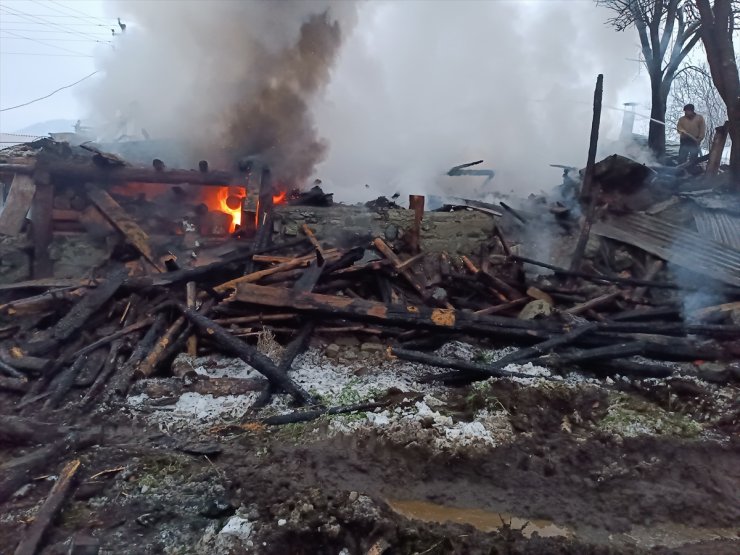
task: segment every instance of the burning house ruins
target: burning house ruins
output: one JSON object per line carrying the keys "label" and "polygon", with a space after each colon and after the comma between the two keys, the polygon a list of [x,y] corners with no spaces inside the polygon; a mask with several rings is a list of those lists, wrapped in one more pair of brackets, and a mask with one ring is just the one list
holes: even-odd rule
{"label": "burning house ruins", "polygon": [[[328,340],[324,356],[342,360],[347,337],[359,337],[364,354],[400,364],[405,361],[427,369],[420,383],[459,385],[493,379],[531,379],[530,367],[542,368],[544,378],[574,371],[602,380],[685,379],[686,375],[724,385],[738,379],[740,348],[740,208],[736,194],[722,190],[723,174],[696,177],[644,166],[616,154],[590,166],[575,185],[568,176],[558,198],[534,197],[491,204],[464,200],[425,212],[423,196],[411,196],[407,210],[386,199],[355,206],[335,204],[319,183],[304,192],[280,183],[266,164],[250,159],[225,172],[202,160],[197,169],[172,169],[156,158],[150,167],[137,166],[87,143],[78,147],[45,139],[4,151],[0,171],[6,190],[0,225],[2,251],[0,389],[14,401],[17,416],[5,416],[3,438],[13,444],[47,432],[37,420],[56,413],[86,415],[163,397],[250,398],[239,414],[217,412],[211,423],[236,417],[241,426],[277,426],[345,414],[383,414],[420,401],[418,394],[397,388],[342,403],[323,398],[295,365],[307,346]],[[518,348],[495,359],[472,360],[430,351],[457,337]],[[3,501],[46,466],[45,458],[11,462],[0,483]],[[243,360],[250,373],[221,377],[194,370],[193,361],[220,354]],[[93,441],[83,434],[66,448],[73,453]],[[274,398],[292,399],[293,407],[271,410]],[[79,467],[65,467],[61,481],[71,479]],[[737,426],[737,413],[723,416],[725,425]],[[265,336],[280,350],[264,349]],[[587,179],[592,183],[591,197],[585,196]]]}
{"label": "burning house ruins", "polygon": [[[17,553],[373,553],[653,553],[736,552],[740,516],[737,433],[740,428],[740,195],[716,152],[683,165],[643,164],[618,153],[596,160],[603,78],[598,80],[586,168],[563,167],[563,183],[546,194],[472,199],[413,194],[344,205],[312,174],[325,149],[307,107],[313,93],[323,86],[342,37],[339,20],[311,13],[281,47],[243,37],[262,72],[223,123],[206,107],[194,116],[205,128],[199,145],[143,139],[106,142],[42,139],[0,151],[0,445],[0,549]],[[445,177],[495,183],[496,172],[476,160],[447,169]],[[156,126],[180,132],[157,105],[138,105],[130,111]],[[254,24],[281,27],[286,22],[259,9]],[[129,87],[121,73],[112,83]]]}

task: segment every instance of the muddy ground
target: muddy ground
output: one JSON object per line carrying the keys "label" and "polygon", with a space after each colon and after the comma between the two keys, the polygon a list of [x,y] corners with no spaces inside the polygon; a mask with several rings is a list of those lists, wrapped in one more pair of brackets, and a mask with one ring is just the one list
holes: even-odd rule
{"label": "muddy ground", "polygon": [[[84,417],[69,409],[46,420],[66,420],[87,431],[100,429],[98,445],[80,451],[82,467],[73,495],[45,540],[45,553],[174,554],[273,554],[628,553],[734,554],[740,552],[740,405],[736,383],[718,384],[696,378],[687,365],[674,378],[639,380],[616,377],[604,380],[582,375],[555,376],[541,367],[519,367],[533,378],[496,379],[455,388],[426,384],[422,378],[433,370],[386,359],[382,349],[348,344],[338,351],[317,345],[299,361],[295,377],[330,404],[345,404],[369,399],[394,401],[391,406],[366,413],[327,417],[304,423],[269,427],[242,417],[255,396],[221,399],[149,398],[140,392]],[[54,478],[71,454],[49,462],[45,475],[35,476],[4,505],[0,520],[0,553],[12,553],[54,482]],[[247,376],[251,371],[229,360],[205,365],[198,373]],[[292,411],[287,399],[279,395],[258,416]],[[0,464],[34,450],[14,448],[2,451]],[[497,356],[456,345],[458,357]],[[10,415],[17,398],[3,397],[2,412]]]}

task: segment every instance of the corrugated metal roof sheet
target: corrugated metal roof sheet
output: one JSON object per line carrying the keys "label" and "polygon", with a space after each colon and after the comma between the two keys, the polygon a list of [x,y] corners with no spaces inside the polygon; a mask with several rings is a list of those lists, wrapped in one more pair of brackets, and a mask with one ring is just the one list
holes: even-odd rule
{"label": "corrugated metal roof sheet", "polygon": [[695,213],[694,218],[697,228],[700,234],[711,238],[718,242],[738,250],[740,250],[740,217],[735,216],[719,211],[710,211],[702,210]]}
{"label": "corrugated metal roof sheet", "polygon": [[604,222],[596,222],[591,230],[596,234],[633,245],[670,262],[728,284],[740,287],[740,251],[721,244],[694,231],[669,223],[655,217],[637,214],[631,214]]}

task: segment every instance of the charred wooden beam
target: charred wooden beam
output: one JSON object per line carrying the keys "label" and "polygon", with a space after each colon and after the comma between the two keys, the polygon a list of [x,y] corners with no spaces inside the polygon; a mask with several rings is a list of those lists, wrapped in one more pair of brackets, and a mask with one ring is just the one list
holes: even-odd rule
{"label": "charred wooden beam", "polygon": [[156,183],[178,185],[184,184],[222,186],[239,183],[242,177],[231,172],[213,170],[204,172],[192,170],[174,169],[160,171],[149,167],[119,166],[109,166],[103,167],[96,165],[91,162],[82,164],[78,163],[58,160],[46,160],[35,164],[0,164],[0,172],[11,170],[15,173],[31,174],[40,171],[46,172],[53,178],[81,182],[97,182],[109,184],[114,184],[131,182]]}
{"label": "charred wooden beam", "polygon": [[16,174],[12,180],[9,193],[0,216],[0,235],[16,235],[21,232],[24,223],[28,212],[31,207],[36,190],[36,185],[33,179],[26,175],[20,174]]}
{"label": "charred wooden beam", "polygon": [[46,500],[37,513],[32,524],[25,532],[23,538],[13,554],[17,555],[36,555],[41,544],[44,535],[66,500],[74,483],[75,476],[80,466],[80,460],[73,460],[66,463]]}
{"label": "charred wooden beam", "polygon": [[[603,91],[603,74],[598,74],[594,94],[592,123],[590,137],[586,168],[580,194],[581,200],[588,204],[595,195],[593,189],[595,160],[597,149],[599,133]],[[571,268],[575,270],[579,270],[576,266]]]}
{"label": "charred wooden beam", "polygon": [[15,416],[4,415],[0,415],[0,443],[15,445],[23,445],[44,444],[55,440],[69,433],[69,429],[63,427],[56,423],[41,422],[33,419]]}
{"label": "charred wooden beam", "polygon": [[90,199],[105,217],[148,262],[158,271],[163,272],[164,268],[156,259],[149,241],[149,237],[139,226],[111,196],[105,191],[92,184],[86,186],[87,194]]}
{"label": "charred wooden beam", "polygon": [[203,335],[213,341],[226,351],[238,357],[261,373],[277,387],[281,388],[291,395],[299,402],[305,404],[314,404],[312,396],[295,383],[268,358],[251,346],[228,333],[224,328],[197,312],[178,305],[188,319],[200,330]]}
{"label": "charred wooden beam", "polygon": [[126,270],[122,267],[114,267],[107,275],[105,280],[97,287],[75,304],[70,311],[49,330],[44,332],[34,341],[26,344],[26,351],[32,355],[46,354],[56,349],[61,343],[65,341],[86,324],[90,317],[115,294],[126,279]]}
{"label": "charred wooden beam", "polygon": [[638,279],[613,277],[600,275],[596,275],[580,271],[573,271],[550,264],[535,260],[530,258],[512,255],[511,259],[517,261],[549,269],[558,274],[568,276],[579,277],[593,282],[610,283],[614,283],[622,285],[633,285],[644,286],[652,288],[675,289],[681,289],[678,285],[671,283]]}
{"label": "charred wooden beam", "polygon": [[409,268],[403,266],[403,262],[383,240],[377,237],[373,242],[373,243],[377,250],[383,254],[392,264],[395,269],[400,273],[417,292],[424,296],[425,292],[425,287],[410,270]]}
{"label": "charred wooden beam", "polygon": [[418,326],[447,331],[466,331],[474,333],[482,333],[533,341],[539,338],[546,339],[553,333],[562,332],[562,325],[548,322],[529,321],[497,316],[480,316],[470,313],[449,309],[408,306],[404,304],[389,304],[352,298],[299,292],[278,288],[243,283],[237,286],[237,291],[229,300],[246,302],[256,305],[293,309],[300,312],[320,314],[365,322],[378,322],[405,327],[413,327]]}
{"label": "charred wooden beam", "polygon": [[136,369],[141,360],[143,360],[153,347],[156,341],[164,331],[166,324],[166,318],[164,314],[160,312],[156,317],[154,322],[141,340],[136,345],[128,360],[122,365],[116,369],[115,373],[112,377],[109,389],[109,396],[119,395],[124,397],[128,390],[131,380]]}
{"label": "charred wooden beam", "polygon": [[447,369],[453,369],[471,373],[483,377],[519,377],[530,378],[530,375],[514,371],[508,371],[498,367],[498,365],[488,365],[473,363],[467,361],[440,357],[419,351],[410,350],[397,347],[393,347],[391,351],[393,355],[401,359]]}
{"label": "charred wooden beam", "polygon": [[31,215],[33,246],[33,256],[32,275],[34,279],[51,277],[53,273],[53,264],[50,257],[49,248],[52,237],[52,217],[54,193],[54,187],[48,179],[37,180],[36,192],[33,198]]}
{"label": "charred wooden beam", "polygon": [[414,211],[414,218],[412,227],[410,231],[409,245],[412,253],[416,254],[420,252],[421,227],[423,218],[425,201],[425,197],[421,195],[409,195],[409,208]]}
{"label": "charred wooden beam", "polygon": [[8,377],[0,376],[0,390],[9,391],[17,393],[27,393],[30,389],[31,385],[26,378]]}
{"label": "charred wooden beam", "polygon": [[62,457],[95,444],[99,441],[100,433],[99,429],[83,433],[72,433],[44,447],[35,450],[23,456],[7,461],[0,465],[0,503],[4,503],[22,486],[30,481],[39,474],[53,461],[57,461]]}
{"label": "charred wooden beam", "polygon": [[163,360],[165,351],[174,341],[185,323],[185,316],[180,316],[169,326],[165,332],[156,342],[153,349],[147,355],[138,365],[134,373],[134,377],[148,377],[153,374],[158,364]]}

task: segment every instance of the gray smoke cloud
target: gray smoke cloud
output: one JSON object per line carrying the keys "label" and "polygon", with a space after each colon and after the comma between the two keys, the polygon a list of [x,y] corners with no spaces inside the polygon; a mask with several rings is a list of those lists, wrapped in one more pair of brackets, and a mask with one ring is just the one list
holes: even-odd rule
{"label": "gray smoke cloud", "polygon": [[90,93],[93,120],[105,123],[106,139],[117,140],[123,135],[140,136],[143,128],[151,138],[175,139],[183,144],[190,164],[207,157],[214,165],[231,167],[239,157],[255,155],[270,164],[278,177],[294,181],[307,179],[326,154],[327,144],[316,128],[311,105],[327,84],[343,38],[352,29],[356,7],[354,2],[331,2],[326,0],[240,1],[225,0],[160,2],[122,0],[110,3],[110,10],[126,22],[127,28],[115,42],[115,49],[100,61],[106,77]]}
{"label": "gray smoke cloud", "polygon": [[[111,4],[110,14],[130,22],[126,34],[102,64],[107,79],[91,94],[98,119],[120,113],[156,137],[175,137],[193,142],[194,157],[214,157],[213,150],[228,154],[221,160],[233,163],[233,156],[262,153],[279,173],[300,180],[320,176],[341,201],[397,192],[478,196],[495,191],[524,193],[546,189],[559,182],[561,172],[548,164],[585,165],[596,74],[605,73],[604,106],[620,106],[620,90],[634,85],[636,38],[632,32],[618,33],[604,24],[609,14],[589,1],[387,1],[359,2],[319,0],[172,2],[116,1]],[[480,159],[497,174],[484,191],[480,179],[443,176],[451,166]],[[617,137],[621,113],[604,109],[600,138]]]}
{"label": "gray smoke cloud", "polygon": [[[358,26],[344,45],[326,96],[316,111],[319,128],[332,142],[327,160],[320,167],[321,177],[332,183],[327,187],[353,199],[361,197],[367,183],[375,194],[406,193],[480,195],[483,178],[444,177],[451,166],[480,159],[497,172],[487,191],[523,194],[547,189],[560,182],[561,171],[548,164],[585,166],[591,122],[593,94],[597,73],[605,73],[604,106],[619,106],[630,97],[620,97],[620,90],[632,86],[639,67],[625,58],[636,58],[637,40],[633,32],[618,33],[604,24],[609,14],[589,1],[459,1],[435,1],[373,2],[361,5]],[[618,136],[622,113],[605,109],[602,115],[601,142]]]}

